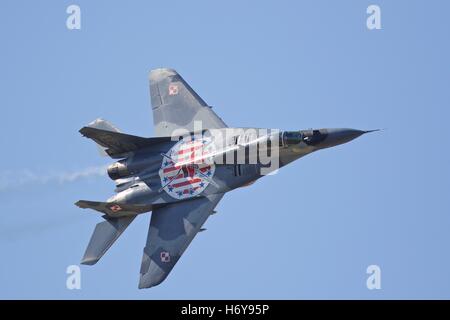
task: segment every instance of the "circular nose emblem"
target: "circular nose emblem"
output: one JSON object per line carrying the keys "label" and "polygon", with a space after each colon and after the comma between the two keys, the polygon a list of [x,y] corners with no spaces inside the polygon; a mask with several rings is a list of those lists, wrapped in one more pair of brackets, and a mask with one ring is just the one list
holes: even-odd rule
{"label": "circular nose emblem", "polygon": [[215,168],[215,164],[205,163],[202,161],[211,151],[213,145],[210,137],[195,137],[187,136],[175,144],[163,158],[161,167],[159,171],[159,175],[161,179],[162,188],[172,197],[176,199],[183,199],[193,197],[199,195],[209,184],[214,174]]}

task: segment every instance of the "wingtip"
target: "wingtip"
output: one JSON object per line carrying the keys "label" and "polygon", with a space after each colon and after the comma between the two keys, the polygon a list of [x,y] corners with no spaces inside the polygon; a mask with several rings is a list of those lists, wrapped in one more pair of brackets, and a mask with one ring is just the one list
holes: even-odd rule
{"label": "wingtip", "polygon": [[80,264],[87,265],[95,265],[99,260],[100,259],[94,258],[83,258],[80,263]]}
{"label": "wingtip", "polygon": [[139,284],[138,285],[138,289],[146,289],[151,288],[157,286],[163,282],[165,278],[165,276],[164,276],[160,278],[154,278],[150,275],[147,273],[145,274],[140,274]]}
{"label": "wingtip", "polygon": [[88,202],[87,200],[79,200],[73,204],[80,208],[84,209],[89,208],[88,204],[87,206]]}
{"label": "wingtip", "polygon": [[76,206],[82,208],[82,200],[78,200],[78,201],[73,204]]}
{"label": "wingtip", "polygon": [[141,270],[138,287],[140,289],[150,288],[158,285],[163,282],[166,278],[169,272],[166,272],[152,260],[144,251],[143,262],[142,260]]}
{"label": "wingtip", "polygon": [[88,129],[89,131],[89,127],[85,126],[84,126],[77,131],[84,137],[86,137],[86,133]]}

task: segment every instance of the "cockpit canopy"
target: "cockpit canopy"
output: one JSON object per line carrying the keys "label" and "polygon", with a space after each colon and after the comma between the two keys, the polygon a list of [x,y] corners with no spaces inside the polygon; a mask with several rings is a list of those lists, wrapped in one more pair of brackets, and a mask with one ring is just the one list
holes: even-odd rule
{"label": "cockpit canopy", "polygon": [[317,130],[310,130],[290,131],[286,131],[282,133],[282,144],[287,146],[292,145],[298,144],[303,141],[306,145],[314,146],[325,140],[327,133],[326,129],[319,129]]}
{"label": "cockpit canopy", "polygon": [[293,145],[302,142],[303,136],[301,132],[299,131],[284,131],[282,137],[283,141],[283,145]]}

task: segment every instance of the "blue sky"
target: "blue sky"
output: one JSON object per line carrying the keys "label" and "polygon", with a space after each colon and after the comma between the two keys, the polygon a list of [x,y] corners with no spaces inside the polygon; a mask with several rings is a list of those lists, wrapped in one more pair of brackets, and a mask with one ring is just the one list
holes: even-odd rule
{"label": "blue sky", "polygon": [[[251,298],[260,299],[361,298],[450,298],[449,222],[450,154],[447,142],[450,93],[448,1],[173,1],[112,2],[108,1],[1,1],[0,6],[0,34],[2,40],[0,66],[0,105],[2,110],[0,173],[0,253],[0,298],[117,299],[178,299]],[[81,137],[77,130],[99,116],[109,120],[125,132],[148,137],[153,134],[147,75],[155,67],[174,67],[230,126],[265,127],[291,130],[321,127],[386,128],[382,132],[361,137],[351,143],[310,155],[282,169],[277,175],[266,177],[250,187],[227,194],[204,226],[209,230],[198,235],[164,284],[148,290],[137,290],[140,264],[150,216],[140,216],[95,267],[81,266],[81,290],[66,290],[66,266],[79,263],[95,224],[101,221],[99,214],[73,206],[78,199],[105,200],[113,193],[113,182],[99,174],[75,175],[110,162],[108,158],[100,158],[93,143]],[[381,7],[382,31],[366,29],[366,7],[373,3]],[[372,264],[380,265],[382,290],[366,289],[366,267]],[[81,30],[66,29],[66,7],[74,3],[81,7]]]}

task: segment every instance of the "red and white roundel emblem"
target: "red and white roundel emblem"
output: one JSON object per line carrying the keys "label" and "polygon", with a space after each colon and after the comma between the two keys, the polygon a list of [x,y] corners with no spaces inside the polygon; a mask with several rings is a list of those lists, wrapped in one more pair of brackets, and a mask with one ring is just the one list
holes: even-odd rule
{"label": "red and white roundel emblem", "polygon": [[202,192],[209,184],[214,175],[215,165],[202,161],[207,155],[211,153],[211,149],[213,145],[211,138],[202,136],[196,137],[187,136],[175,144],[163,158],[162,164],[159,172],[162,188],[172,197],[178,199],[183,199],[196,196]]}
{"label": "red and white roundel emblem", "polygon": [[177,95],[179,91],[178,88],[178,86],[174,84],[170,84],[172,85],[169,85],[169,95]]}
{"label": "red and white roundel emblem", "polygon": [[161,262],[165,262],[166,263],[170,262],[170,256],[169,252],[163,251],[160,254],[160,256]]}
{"label": "red and white roundel emblem", "polygon": [[113,204],[110,208],[110,210],[114,212],[114,213],[118,212],[122,210],[122,207],[116,204],[114,206]]}

